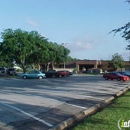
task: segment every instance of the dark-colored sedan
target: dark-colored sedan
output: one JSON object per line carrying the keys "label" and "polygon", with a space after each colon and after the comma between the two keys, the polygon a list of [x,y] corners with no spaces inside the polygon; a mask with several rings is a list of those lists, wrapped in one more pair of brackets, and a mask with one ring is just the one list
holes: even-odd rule
{"label": "dark-colored sedan", "polygon": [[0,74],[4,74],[6,71],[7,70],[3,67],[0,67]]}
{"label": "dark-colored sedan", "polygon": [[8,68],[6,72],[8,75],[17,75],[17,72],[15,68]]}

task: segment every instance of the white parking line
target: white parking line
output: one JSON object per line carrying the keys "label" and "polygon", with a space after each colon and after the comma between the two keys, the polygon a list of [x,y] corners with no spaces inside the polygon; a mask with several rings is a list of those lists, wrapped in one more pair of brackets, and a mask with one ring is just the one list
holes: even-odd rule
{"label": "white parking line", "polygon": [[84,107],[80,106],[67,103],[64,103],[71,106],[82,108],[85,109],[87,109],[87,107]]}
{"label": "white parking line", "polygon": [[[75,107],[78,107],[83,109],[88,109],[86,107],[83,107],[78,105],[75,105],[70,103],[66,103],[66,101],[61,101],[50,97],[45,97],[46,99],[49,99],[52,100],[52,103],[53,101],[59,102],[64,104],[68,104],[68,105],[75,106]],[[84,97],[83,100],[84,98],[93,98],[94,99],[100,100],[102,101],[106,99],[100,98],[99,97],[94,97],[94,96],[85,96],[85,95],[82,95],[80,94],[77,96]],[[24,92],[14,91],[20,93],[20,94]],[[26,94],[26,95],[32,95],[32,94]],[[45,90],[46,92],[50,92]],[[39,96],[36,96],[36,97],[39,97]],[[80,98],[79,98],[80,99]],[[82,98],[81,99],[82,99]]]}
{"label": "white parking line", "polygon": [[36,120],[50,127],[54,126],[53,125],[49,123],[48,123],[45,121],[33,115],[22,110],[18,108],[11,105],[7,104],[3,102],[0,102],[1,104],[13,109],[18,111]]}
{"label": "white parking line", "polygon": [[100,98],[92,96],[88,96],[82,95],[84,97],[96,99],[101,100],[106,100],[104,98]]}

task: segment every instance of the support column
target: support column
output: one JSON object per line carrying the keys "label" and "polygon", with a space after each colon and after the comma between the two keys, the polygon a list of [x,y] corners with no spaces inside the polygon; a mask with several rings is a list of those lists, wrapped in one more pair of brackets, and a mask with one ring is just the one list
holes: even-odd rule
{"label": "support column", "polygon": [[76,68],[78,69],[79,72],[79,64],[76,64]]}
{"label": "support column", "polygon": [[95,63],[94,66],[94,68],[98,69],[97,68],[97,63]]}

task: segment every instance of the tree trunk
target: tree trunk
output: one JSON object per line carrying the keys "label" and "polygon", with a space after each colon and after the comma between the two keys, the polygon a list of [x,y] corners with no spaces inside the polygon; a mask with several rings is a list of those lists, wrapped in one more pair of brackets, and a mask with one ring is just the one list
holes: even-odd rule
{"label": "tree trunk", "polygon": [[32,68],[34,71],[35,67],[34,63],[32,63],[32,64]]}
{"label": "tree trunk", "polygon": [[49,69],[50,61],[49,63],[48,61],[47,66],[47,72]]}
{"label": "tree trunk", "polygon": [[22,64],[23,73],[26,73],[26,68],[27,70],[26,66],[27,65]]}
{"label": "tree trunk", "polygon": [[26,73],[27,66],[26,65],[25,58],[24,58],[22,59],[21,60],[21,64],[23,71],[23,73]]}
{"label": "tree trunk", "polygon": [[38,70],[42,69],[41,68],[39,63],[37,64],[38,66]]}
{"label": "tree trunk", "polygon": [[54,67],[54,61],[52,61],[51,64],[51,68],[53,71]]}

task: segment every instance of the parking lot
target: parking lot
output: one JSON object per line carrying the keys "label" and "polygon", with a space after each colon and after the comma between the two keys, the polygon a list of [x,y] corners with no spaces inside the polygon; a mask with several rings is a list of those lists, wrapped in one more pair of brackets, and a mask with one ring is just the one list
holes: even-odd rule
{"label": "parking lot", "polygon": [[5,78],[0,78],[0,130],[46,130],[56,128],[60,123],[66,126],[63,121],[70,119],[75,116],[82,112],[84,112],[94,106],[113,97],[117,93],[122,91],[125,88],[129,86],[129,81],[125,82],[123,81],[109,80],[105,80],[100,76],[89,76],[78,75],[74,76],[61,78],[57,78],[29,79]]}

